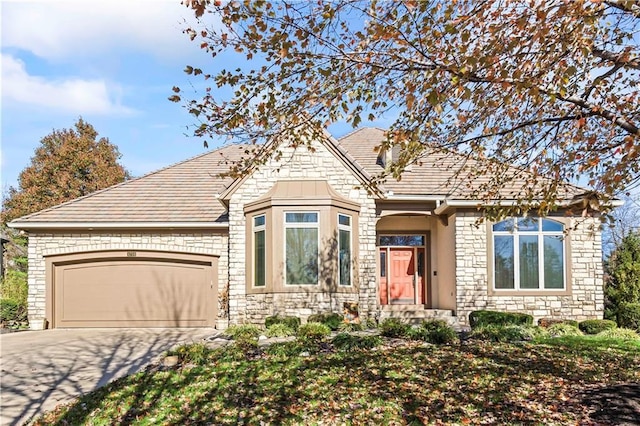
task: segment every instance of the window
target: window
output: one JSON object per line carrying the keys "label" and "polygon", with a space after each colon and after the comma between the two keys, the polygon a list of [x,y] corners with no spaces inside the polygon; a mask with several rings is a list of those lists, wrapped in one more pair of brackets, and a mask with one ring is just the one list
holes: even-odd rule
{"label": "window", "polygon": [[339,285],[346,286],[351,286],[351,217],[343,214],[338,214],[338,247],[339,255],[338,259],[339,267]]}
{"label": "window", "polygon": [[253,270],[254,276],[254,287],[264,287],[266,284],[266,215],[260,215],[253,218],[253,234],[254,254],[253,259],[254,266]]}
{"label": "window", "polygon": [[513,218],[507,219],[492,226],[493,236],[494,286],[495,290],[565,290],[564,227],[561,223],[549,219],[535,218]]}
{"label": "window", "polygon": [[319,221],[317,212],[285,212],[285,254],[286,276],[286,284],[291,285],[314,285],[318,284],[319,257]]}

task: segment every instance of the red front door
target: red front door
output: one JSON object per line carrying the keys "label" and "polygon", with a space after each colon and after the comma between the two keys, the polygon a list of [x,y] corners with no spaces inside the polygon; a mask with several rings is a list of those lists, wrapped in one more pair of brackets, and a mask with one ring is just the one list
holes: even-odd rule
{"label": "red front door", "polygon": [[389,278],[389,295],[390,303],[401,303],[410,304],[415,303],[415,261],[413,248],[391,248],[389,252],[390,271]]}

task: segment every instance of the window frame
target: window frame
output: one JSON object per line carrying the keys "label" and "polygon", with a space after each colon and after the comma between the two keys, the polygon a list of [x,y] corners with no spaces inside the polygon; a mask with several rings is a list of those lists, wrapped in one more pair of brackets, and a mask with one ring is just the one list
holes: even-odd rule
{"label": "window frame", "polygon": [[[518,215],[517,217],[510,217],[498,222],[487,222],[488,237],[487,242],[487,253],[489,269],[489,292],[498,295],[518,295],[522,296],[541,295],[571,295],[571,266],[570,225],[566,219],[555,217],[538,217],[526,218]],[[514,284],[513,288],[496,288],[495,236],[512,236],[513,252],[513,272]],[[520,236],[536,236],[538,261],[538,288],[521,288],[520,271]],[[562,248],[563,272],[562,270],[563,288],[545,288],[545,251],[544,244],[545,236],[557,237],[561,238]],[[519,230],[518,221],[524,219],[535,219],[537,223],[537,230],[533,231],[527,230]],[[561,226],[561,231],[543,231],[543,223],[545,219]],[[493,226],[510,220],[512,224],[511,229],[495,230]]]}
{"label": "window frame", "polygon": [[[337,236],[338,248],[337,265],[338,287],[346,288],[353,286],[353,228],[353,220],[352,216],[338,211],[337,216]],[[348,232],[349,238],[348,237],[349,244],[348,263],[349,261],[348,270],[349,274],[348,279],[349,280],[348,284],[342,284],[342,261],[341,252],[342,250],[340,233],[341,231]],[[340,217],[345,217],[349,219],[349,225],[344,225],[340,223]]]}
{"label": "window frame", "polygon": [[[252,226],[252,236],[251,240],[252,252],[252,259],[251,266],[252,264],[251,277],[252,288],[263,289],[267,287],[267,217],[266,213],[260,213],[255,215],[251,216]],[[257,284],[257,264],[258,260],[257,251],[257,240],[256,235],[259,231],[264,233],[264,250],[263,263],[264,282],[261,286]],[[256,225],[256,219],[261,217],[264,218],[264,223],[260,225]]]}
{"label": "window frame", "polygon": [[[321,266],[320,258],[321,250],[321,212],[316,210],[293,210],[285,209],[283,212],[283,220],[282,224],[283,234],[283,265],[284,269],[283,278],[283,283],[284,287],[301,287],[306,288],[318,286],[320,285]],[[287,279],[287,229],[302,229],[316,229],[317,237],[316,236],[317,264],[317,278],[315,283],[289,283]],[[287,222],[287,214],[316,214],[316,222]]]}

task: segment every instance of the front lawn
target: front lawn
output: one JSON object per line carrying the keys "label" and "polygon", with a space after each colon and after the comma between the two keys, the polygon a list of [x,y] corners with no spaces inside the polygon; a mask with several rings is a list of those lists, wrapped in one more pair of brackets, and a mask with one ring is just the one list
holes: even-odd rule
{"label": "front lawn", "polygon": [[210,351],[198,346],[195,355],[200,364],[186,362],[172,369],[154,369],[124,378],[45,415],[36,424],[239,424],[540,424],[591,424],[589,419],[591,408],[583,403],[585,394],[623,383],[640,382],[640,349],[636,344],[620,348],[555,340],[555,344],[466,342],[449,346],[441,346],[387,339],[382,346],[373,349],[345,352],[326,350],[308,356],[290,355],[293,344],[289,343],[268,352],[242,350],[232,347]]}

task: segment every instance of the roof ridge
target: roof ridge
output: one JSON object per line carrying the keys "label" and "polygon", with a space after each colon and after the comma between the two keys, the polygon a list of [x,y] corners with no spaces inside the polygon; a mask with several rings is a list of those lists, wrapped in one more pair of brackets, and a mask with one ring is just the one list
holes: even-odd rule
{"label": "roof ridge", "polygon": [[74,204],[83,200],[126,185],[130,184],[160,173],[188,162],[193,161],[202,157],[214,154],[226,148],[233,146],[239,146],[241,145],[228,144],[191,157],[166,166],[138,177],[127,180],[73,199],[20,217],[11,221],[14,222],[21,222],[19,221],[30,219],[38,215],[59,209],[68,205]]}

